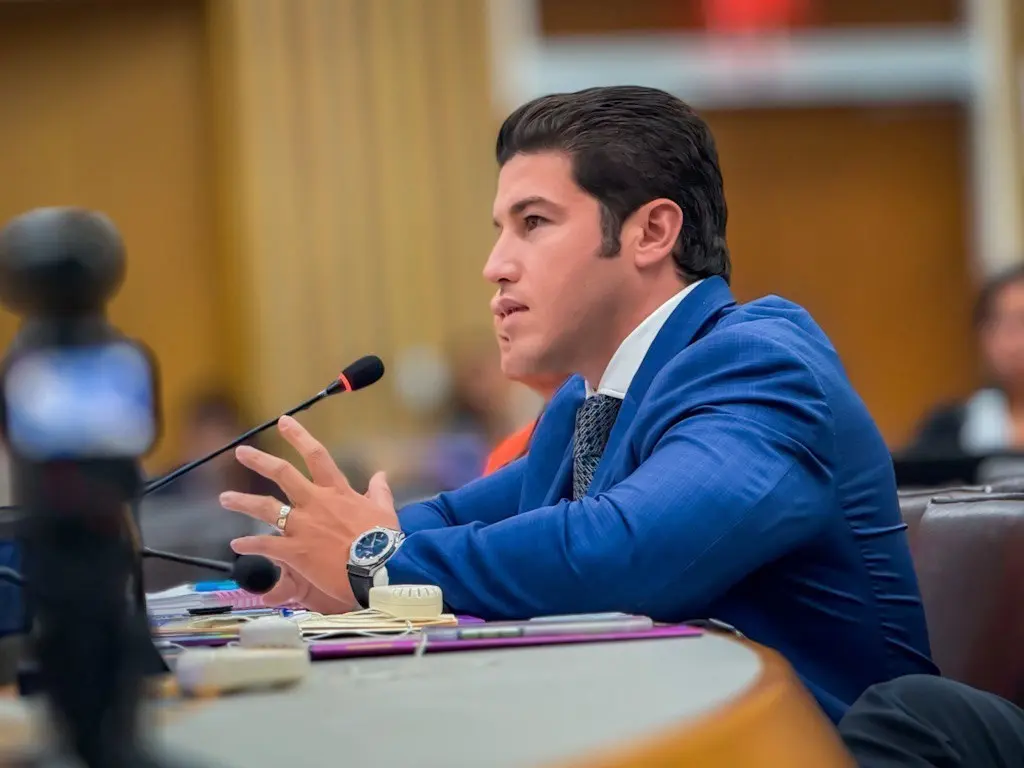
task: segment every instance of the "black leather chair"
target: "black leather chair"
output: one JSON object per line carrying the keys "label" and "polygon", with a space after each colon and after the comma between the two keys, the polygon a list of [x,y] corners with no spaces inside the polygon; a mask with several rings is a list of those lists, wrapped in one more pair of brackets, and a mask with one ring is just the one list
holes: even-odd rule
{"label": "black leather chair", "polygon": [[989,491],[985,486],[971,486],[936,489],[916,489],[899,492],[899,503],[902,517],[908,528],[908,537],[912,555],[916,556],[920,523],[932,499],[938,495],[951,496],[965,495],[974,496]]}
{"label": "black leather chair", "polygon": [[933,657],[945,676],[997,694],[1024,707],[1024,492],[1007,492],[990,489],[962,489],[933,496],[921,507],[921,496],[901,498],[901,506],[913,531],[911,545],[930,632]]}

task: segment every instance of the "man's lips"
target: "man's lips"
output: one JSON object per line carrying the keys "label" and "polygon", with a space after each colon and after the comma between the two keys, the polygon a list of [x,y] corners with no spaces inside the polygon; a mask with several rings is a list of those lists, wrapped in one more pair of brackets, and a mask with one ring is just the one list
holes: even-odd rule
{"label": "man's lips", "polygon": [[526,305],[507,297],[502,297],[495,299],[492,303],[492,311],[500,320],[504,320],[513,315],[523,312],[528,311]]}

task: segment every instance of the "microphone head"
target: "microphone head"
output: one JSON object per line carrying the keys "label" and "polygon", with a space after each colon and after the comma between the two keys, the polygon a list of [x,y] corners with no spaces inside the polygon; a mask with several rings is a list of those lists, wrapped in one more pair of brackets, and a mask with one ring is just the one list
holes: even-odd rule
{"label": "microphone head", "polygon": [[384,365],[381,359],[375,355],[369,355],[363,357],[346,367],[339,376],[327,389],[328,395],[341,391],[353,392],[371,385],[381,379],[385,371]]}
{"label": "microphone head", "polygon": [[280,577],[280,568],[266,557],[255,555],[243,555],[238,557],[233,566],[232,571],[233,580],[243,589],[254,594],[263,594],[271,590],[277,583]]}

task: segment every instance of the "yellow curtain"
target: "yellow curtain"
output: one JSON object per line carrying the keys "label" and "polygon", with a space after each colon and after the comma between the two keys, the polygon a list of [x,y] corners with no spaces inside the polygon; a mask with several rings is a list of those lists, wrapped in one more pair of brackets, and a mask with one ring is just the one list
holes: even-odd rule
{"label": "yellow curtain", "polygon": [[[1007,2],[1006,7],[1009,15],[1010,41],[1009,71],[1006,76],[1013,95],[1011,113],[1009,118],[1014,137],[1015,164],[1018,195],[1017,200],[1024,206],[1024,8],[1020,2]],[[1017,210],[1017,230],[1020,234],[1021,242],[1024,242],[1024,210]],[[1013,260],[1017,262],[1024,260],[1024,254],[1018,252]]]}
{"label": "yellow curtain", "polygon": [[974,153],[975,210],[979,235],[978,250],[984,272],[991,273],[1021,262],[1024,245],[1024,136],[1022,132],[1022,108],[1021,89],[1024,84],[1024,11],[1019,0],[979,0],[968,5],[977,52],[979,75],[975,95],[978,106],[972,128]]}
{"label": "yellow curtain", "polygon": [[[94,3],[0,3],[0,146],[0,227],[11,217],[38,206],[77,205],[106,212],[122,233],[127,249],[127,280],[110,305],[110,320],[124,332],[149,344],[159,360],[164,433],[147,466],[152,471],[161,471],[177,461],[184,408],[195,391],[220,382],[226,375],[219,312],[220,284],[209,266],[218,260],[211,211],[204,9],[201,2],[112,4]],[[0,311],[0,353],[12,339],[19,320]]]}
{"label": "yellow curtain", "polygon": [[[222,237],[232,295],[224,306],[226,324],[233,329],[233,368],[253,406],[263,415],[276,412],[326,384],[341,365],[366,353],[379,353],[387,365],[404,349],[419,344],[437,345],[466,328],[488,328],[488,287],[479,274],[492,239],[489,219],[495,173],[486,32],[486,3],[481,0],[213,0],[209,3],[220,188]],[[338,441],[369,430],[384,431],[408,422],[387,379],[372,390],[311,412],[305,420],[329,441]]]}

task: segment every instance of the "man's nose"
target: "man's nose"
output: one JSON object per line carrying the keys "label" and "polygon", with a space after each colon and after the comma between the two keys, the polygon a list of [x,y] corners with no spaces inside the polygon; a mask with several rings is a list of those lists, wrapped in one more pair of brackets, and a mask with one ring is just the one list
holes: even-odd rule
{"label": "man's nose", "polygon": [[499,237],[484,266],[483,273],[484,278],[490,282],[497,284],[504,282],[515,282],[519,279],[520,273],[519,261],[505,242]]}

